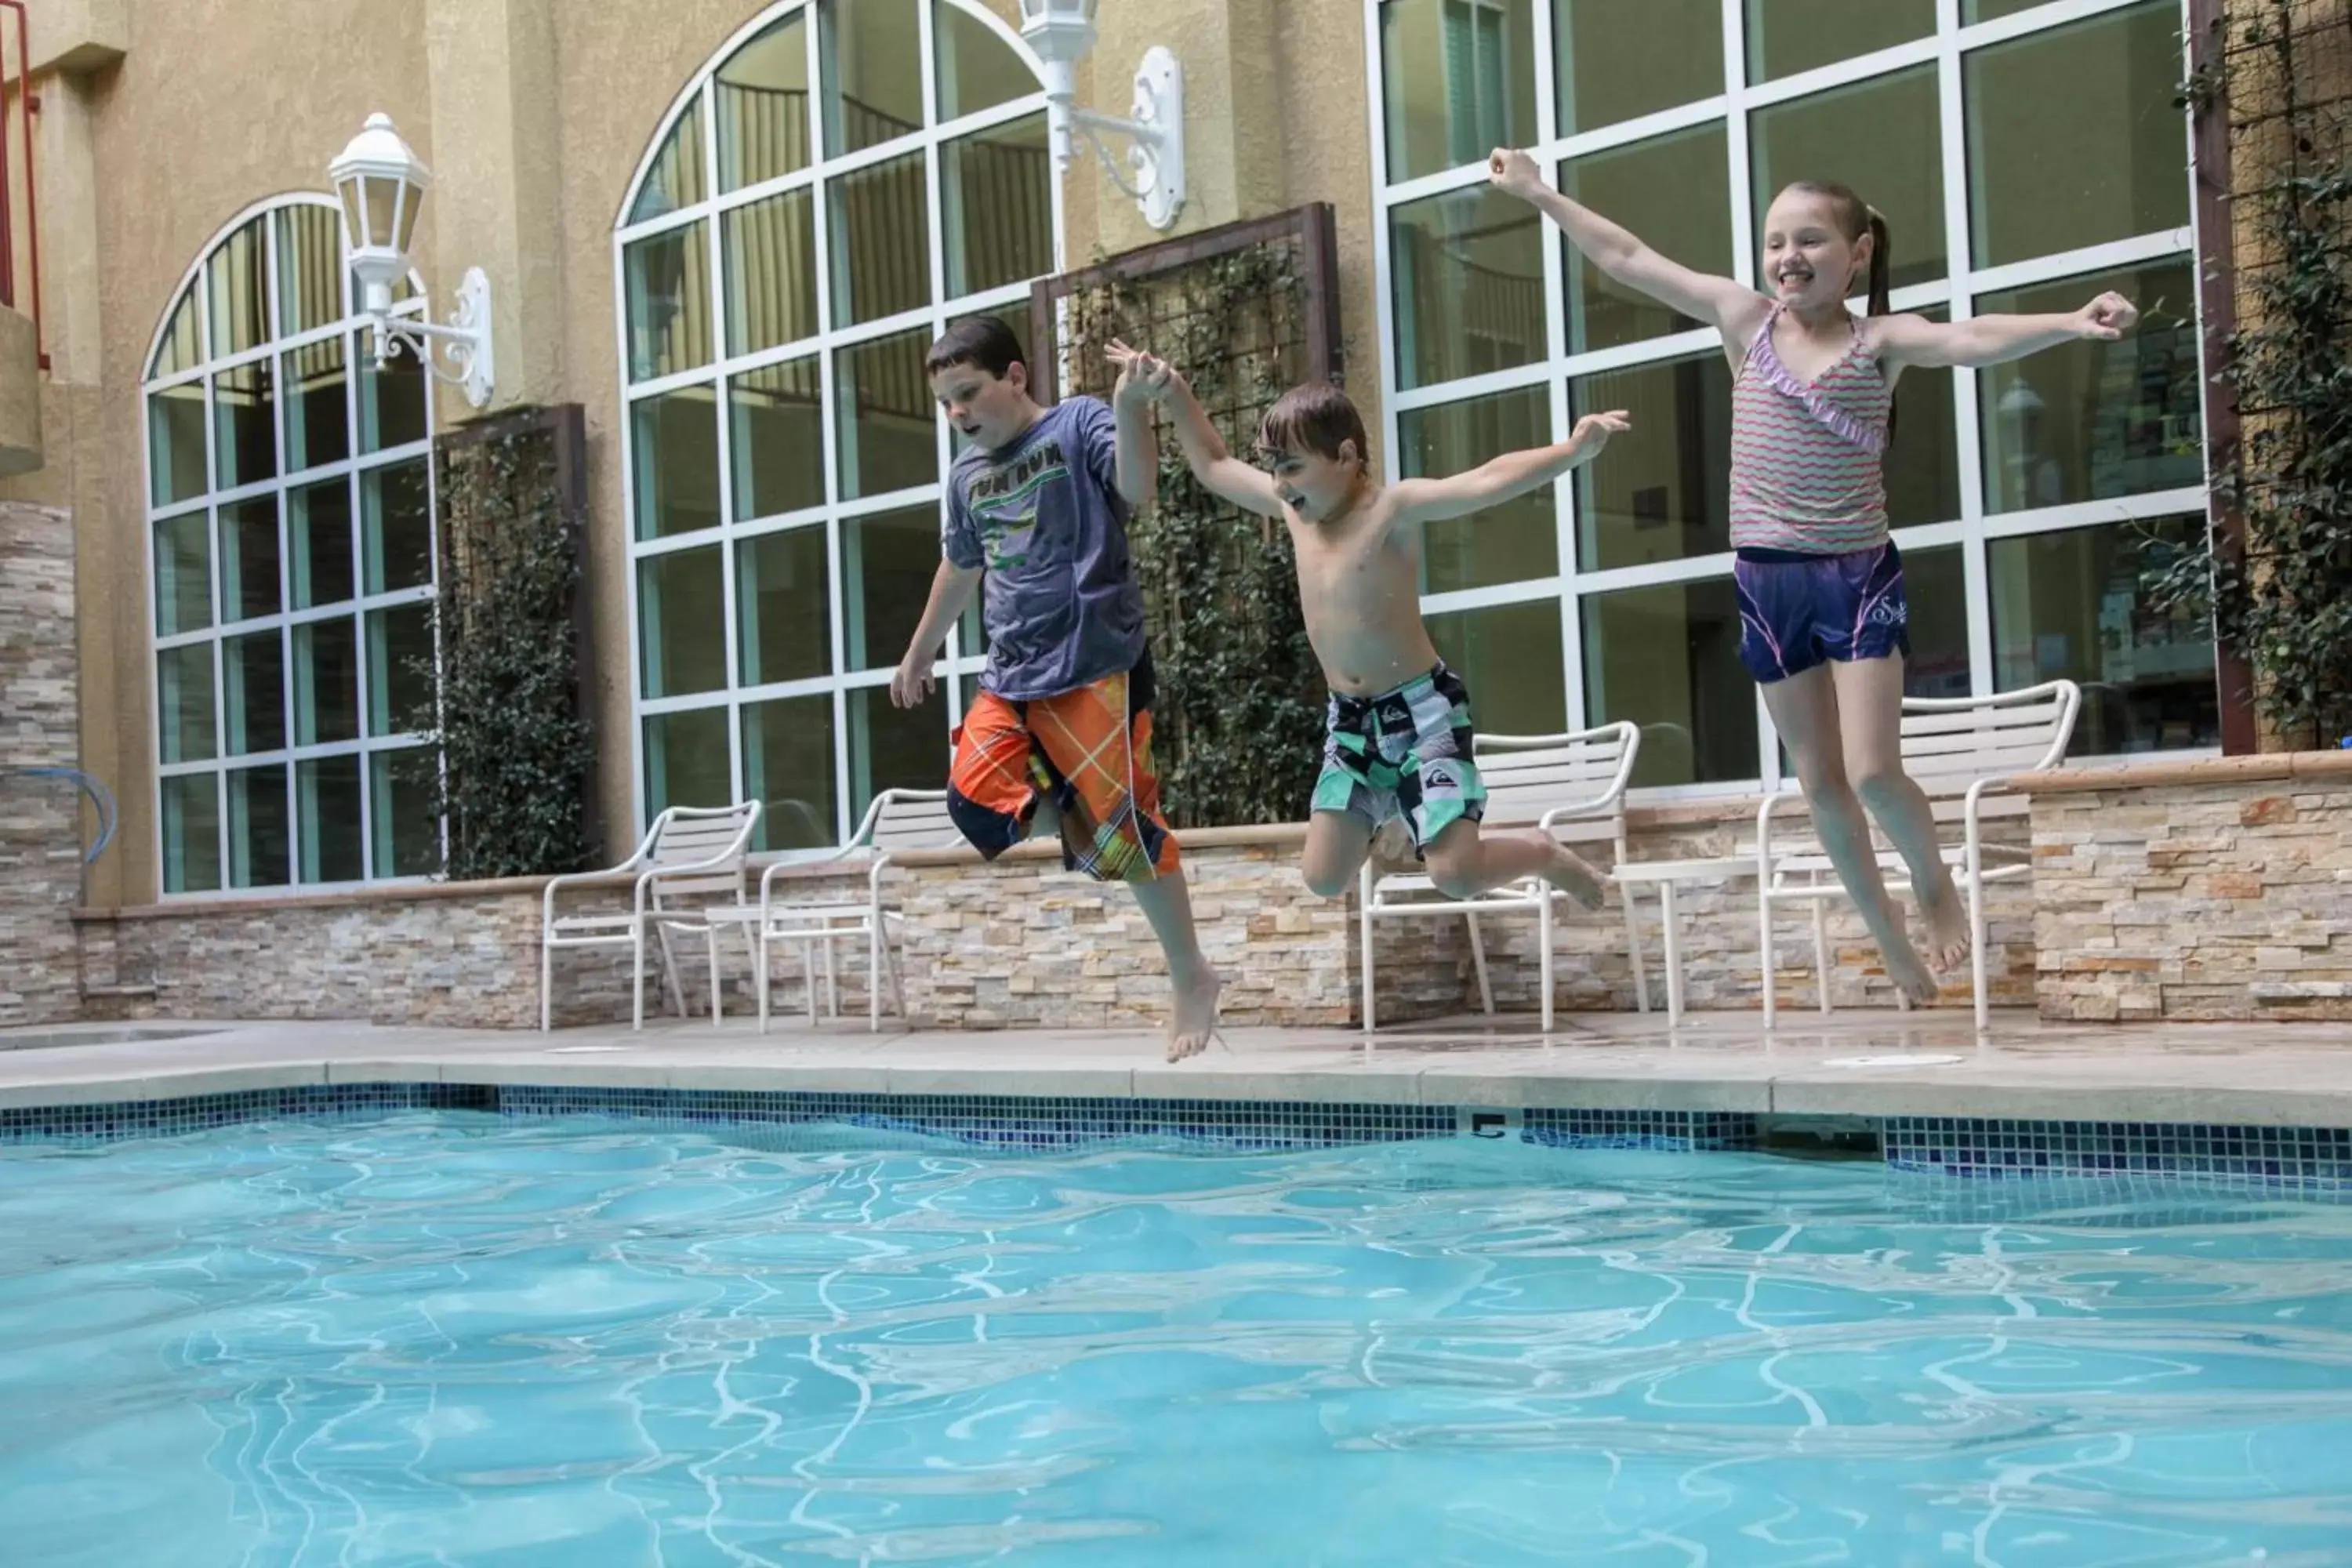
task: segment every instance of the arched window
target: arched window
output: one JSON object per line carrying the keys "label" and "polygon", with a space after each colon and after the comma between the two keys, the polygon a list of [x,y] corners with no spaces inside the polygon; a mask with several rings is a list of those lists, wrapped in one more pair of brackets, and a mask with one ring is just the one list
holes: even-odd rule
{"label": "arched window", "polygon": [[953,318],[998,314],[1026,342],[1028,282],[1056,267],[1061,226],[1042,91],[1016,35],[968,0],[787,0],[746,26],[685,90],[656,139],[627,199],[615,241],[625,399],[639,809],[762,799],[764,848],[837,843],[879,789],[944,782],[950,736],[982,664],[976,615],[949,638],[933,701],[903,713],[891,706],[887,684],[920,616],[938,558],[943,477],[952,452],[923,374],[928,344]]}
{"label": "arched window", "polygon": [[[223,230],[191,269],[160,329],[143,382],[161,883],[165,895],[427,875],[439,862],[439,828],[431,813],[431,752],[417,738],[430,724],[435,541],[428,380],[407,354],[375,371],[354,321],[339,212],[331,197],[301,194],[258,205]],[[422,312],[425,304],[413,279],[401,292],[399,310]]]}

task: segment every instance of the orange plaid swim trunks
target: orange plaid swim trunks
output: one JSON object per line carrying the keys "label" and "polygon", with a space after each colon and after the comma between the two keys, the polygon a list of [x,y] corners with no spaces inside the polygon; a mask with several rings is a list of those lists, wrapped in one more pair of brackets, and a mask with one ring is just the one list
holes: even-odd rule
{"label": "orange plaid swim trunks", "polygon": [[984,690],[968,711],[955,739],[948,805],[958,828],[990,860],[1025,837],[1039,797],[1054,798],[1059,812],[1065,867],[1100,880],[1147,880],[1176,871],[1179,847],[1160,812],[1150,744],[1153,679],[1148,653],[1136,668],[1050,698],[1013,703]]}

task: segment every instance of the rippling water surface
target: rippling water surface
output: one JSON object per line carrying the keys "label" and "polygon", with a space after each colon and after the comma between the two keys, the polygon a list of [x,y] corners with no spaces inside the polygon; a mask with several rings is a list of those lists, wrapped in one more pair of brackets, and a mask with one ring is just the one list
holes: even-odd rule
{"label": "rippling water surface", "polygon": [[2036,1187],[1892,1175],[1878,1166],[1442,1142],[1249,1157],[1134,1151],[983,1157],[852,1130],[715,1136],[601,1123],[416,1114],[361,1125],[275,1125],[80,1152],[0,1152],[0,1560],[14,1568],[436,1563],[502,1568],[786,1563],[1331,1564],[2342,1564],[2352,1563],[2352,1211],[2191,1184]]}

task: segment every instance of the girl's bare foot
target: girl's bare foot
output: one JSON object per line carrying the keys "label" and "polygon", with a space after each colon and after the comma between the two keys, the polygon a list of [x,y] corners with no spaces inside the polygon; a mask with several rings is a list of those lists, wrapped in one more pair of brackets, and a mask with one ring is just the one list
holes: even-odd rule
{"label": "girl's bare foot", "polygon": [[1935,975],[1907,936],[1899,909],[1894,910],[1894,922],[1888,934],[1879,939],[1879,945],[1887,974],[1899,992],[1915,1005],[1932,1005],[1939,999],[1940,988]]}
{"label": "girl's bare foot", "polygon": [[1601,874],[1586,861],[1541,829],[1530,829],[1527,836],[1549,849],[1552,863],[1541,875],[1549,885],[1564,892],[1586,910],[1600,910],[1604,902],[1604,889]]}
{"label": "girl's bare foot", "polygon": [[1954,971],[1968,961],[1971,946],[1971,932],[1966,904],[1948,874],[1941,878],[1937,889],[1920,894],[1920,905],[1926,926],[1926,961],[1938,972]]}
{"label": "girl's bare foot", "polygon": [[1175,985],[1173,1016],[1169,1037],[1166,1059],[1172,1063],[1189,1058],[1204,1051],[1216,1031],[1222,977],[1204,965],[1189,982]]}

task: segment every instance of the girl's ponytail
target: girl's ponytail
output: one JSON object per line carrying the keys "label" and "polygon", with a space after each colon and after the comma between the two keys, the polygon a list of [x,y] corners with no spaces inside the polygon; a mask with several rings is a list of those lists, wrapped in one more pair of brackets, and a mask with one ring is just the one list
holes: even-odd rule
{"label": "girl's ponytail", "polygon": [[1891,312],[1891,241],[1887,224],[1882,214],[1874,207],[1864,205],[1865,227],[1873,241],[1872,255],[1868,271],[1867,314],[1872,317],[1884,317]]}

